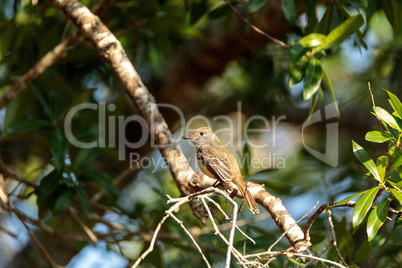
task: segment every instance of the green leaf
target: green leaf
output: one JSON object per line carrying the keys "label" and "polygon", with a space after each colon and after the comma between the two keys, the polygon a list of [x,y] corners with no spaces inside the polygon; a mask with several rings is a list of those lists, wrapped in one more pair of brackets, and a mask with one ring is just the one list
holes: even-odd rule
{"label": "green leaf", "polygon": [[289,23],[289,24],[293,24],[297,17],[296,9],[294,0],[281,0],[281,4],[282,10],[284,14],[286,19]]}
{"label": "green leaf", "polygon": [[362,15],[358,14],[349,18],[329,33],[325,40],[321,43],[321,45],[316,48],[312,51],[312,55],[322,50],[325,50],[334,46],[341,44],[345,39],[349,37],[361,27],[364,23],[364,19]]}
{"label": "green leaf", "polygon": [[313,96],[313,97],[310,107],[308,117],[308,121],[309,121],[311,116],[313,113],[317,102],[318,94],[320,92],[316,92]]}
{"label": "green leaf", "polygon": [[387,165],[388,165],[388,158],[385,156],[379,156],[377,160],[377,170],[379,174],[381,181],[383,182],[385,177]]}
{"label": "green leaf", "polygon": [[193,3],[192,8],[190,12],[190,24],[193,24],[197,22],[200,18],[206,14],[208,10],[207,1],[201,1]]}
{"label": "green leaf", "polygon": [[51,138],[52,149],[53,153],[53,163],[57,170],[63,170],[65,166],[65,161],[69,145],[69,143],[63,132],[60,129],[56,128]]}
{"label": "green leaf", "polygon": [[368,5],[366,9],[366,18],[368,24],[371,18],[375,12],[377,8],[378,4],[378,1],[380,0],[370,0],[372,1],[368,1]]}
{"label": "green leaf", "polygon": [[316,1],[314,0],[305,0],[304,2],[306,10],[307,20],[307,25],[305,29],[305,33],[310,33],[313,31],[317,24],[316,5]]}
{"label": "green leaf", "polygon": [[119,191],[113,183],[113,178],[104,173],[99,172],[92,170],[87,170],[82,172],[82,174],[80,174],[79,179],[81,181],[93,181],[98,182],[100,186],[111,194],[116,196],[121,195]]}
{"label": "green leaf", "polygon": [[381,182],[376,166],[374,162],[370,157],[366,151],[358,144],[356,142],[352,141],[353,143],[353,152],[356,157],[371,173],[378,182]]}
{"label": "green leaf", "polygon": [[48,120],[40,119],[24,119],[13,122],[5,129],[5,131],[7,135],[11,134],[22,133],[31,132],[43,129],[48,127],[52,125],[51,124]]}
{"label": "green leaf", "polygon": [[42,94],[37,87],[33,86],[32,87],[32,91],[35,96],[39,101],[43,107],[45,112],[49,118],[50,119],[54,119],[54,116],[49,105]]}
{"label": "green leaf", "polygon": [[289,64],[289,69],[292,70],[301,57],[305,55],[308,50],[308,49],[302,46],[302,45],[298,43],[296,44],[291,46],[289,50],[290,59]]}
{"label": "green leaf", "polygon": [[298,267],[302,267],[305,266],[305,263],[297,261],[297,260],[291,257],[288,259],[293,263],[297,265]]}
{"label": "green leaf", "polygon": [[402,180],[399,174],[395,172],[391,172],[393,173],[389,173],[389,176],[387,182],[393,187],[399,187],[397,188],[402,189]]}
{"label": "green leaf", "polygon": [[102,149],[98,147],[93,147],[95,148],[85,149],[80,149],[77,154],[73,156],[71,155],[72,164],[71,168],[75,170],[79,169],[94,162],[94,161],[97,157],[103,153]]}
{"label": "green leaf", "polygon": [[314,57],[311,57],[308,61],[306,70],[303,83],[304,88],[303,93],[304,100],[308,100],[309,99],[318,91],[322,78],[322,69],[321,65],[320,60]]}
{"label": "green leaf", "polygon": [[369,141],[377,143],[382,143],[389,140],[393,139],[393,137],[386,133],[378,131],[369,131],[371,132],[367,132],[365,138],[368,142]]}
{"label": "green leaf", "polygon": [[208,16],[211,20],[216,19],[218,19],[224,16],[230,12],[230,7],[228,5],[224,4],[221,5],[211,11],[208,15]]}
{"label": "green leaf", "polygon": [[39,187],[36,191],[38,197],[46,199],[48,197],[59,187],[59,182],[62,177],[62,173],[55,169],[54,170],[44,177],[42,179]]}
{"label": "green leaf", "polygon": [[66,209],[68,208],[71,203],[73,197],[73,193],[71,189],[72,188],[64,187],[62,192],[57,198],[53,206],[52,210],[55,215],[56,215],[62,212]]}
{"label": "green leaf", "polygon": [[390,190],[393,196],[398,200],[401,205],[402,205],[402,193],[397,190],[398,189],[393,189],[391,188]]}
{"label": "green leaf", "polygon": [[397,217],[395,220],[395,222],[393,228],[394,229],[395,229],[399,226],[402,225],[402,217]]}
{"label": "green leaf", "polygon": [[398,117],[402,118],[402,105],[400,101],[397,97],[397,96],[390,92],[386,90],[384,90],[388,93],[390,101],[395,109],[395,112],[400,116]]}
{"label": "green leaf", "polygon": [[253,13],[257,11],[261,8],[266,4],[268,0],[250,0],[249,3],[247,12],[249,13]]}
{"label": "green leaf", "polygon": [[354,249],[354,240],[352,234],[348,229],[348,224],[345,217],[342,221],[338,221],[336,217],[333,217],[334,229],[335,229],[336,239],[337,245],[342,256],[346,258],[350,257],[353,255]]}
{"label": "green leaf", "polygon": [[373,210],[370,214],[367,221],[367,228],[368,240],[371,241],[376,235],[379,229],[383,224],[386,220],[388,214],[388,210],[390,205],[391,200],[389,198],[385,198],[387,199],[382,200]]}
{"label": "green leaf", "polygon": [[324,212],[335,207],[340,206],[364,194],[368,192],[370,190],[366,190],[361,192],[360,192],[348,197],[343,199],[341,201],[335,202],[337,203],[331,206],[328,206],[324,211]]}
{"label": "green leaf", "polygon": [[394,170],[402,165],[402,155],[398,157],[398,159],[393,162],[388,172],[390,173]]}
{"label": "green leaf", "polygon": [[333,11],[332,9],[332,5],[328,5],[326,10],[320,22],[316,25],[315,30],[315,32],[319,33],[326,34],[329,32],[330,26],[330,22],[332,19],[332,15]]}
{"label": "green leaf", "polygon": [[335,107],[337,111],[338,115],[339,118],[340,114],[340,113],[337,100],[336,99],[334,91],[330,78],[328,74],[325,70],[326,69],[322,68],[323,76],[324,80],[328,86],[329,89],[331,93],[333,100],[335,104]]}
{"label": "green leaf", "polygon": [[398,11],[398,8],[394,1],[380,1],[380,4],[386,16],[394,31],[397,31],[400,25],[400,15]]}
{"label": "green leaf", "polygon": [[302,56],[296,63],[289,73],[289,77],[288,86],[291,87],[301,82],[304,76],[307,65],[307,58],[306,56]]}
{"label": "green leaf", "polygon": [[373,107],[374,111],[378,118],[389,125],[393,128],[401,130],[398,125],[394,117],[390,114],[384,109],[380,107]]}
{"label": "green leaf", "polygon": [[93,210],[90,204],[86,194],[84,190],[78,185],[77,184],[74,188],[81,203],[86,214],[89,218],[92,218],[93,212]]}
{"label": "green leaf", "polygon": [[371,253],[370,248],[371,250],[370,245],[371,244],[367,241],[369,240],[364,240],[361,244],[358,250],[357,250],[354,258],[354,262],[360,262],[365,260],[369,257]]}
{"label": "green leaf", "polygon": [[368,190],[357,202],[353,211],[353,228],[354,228],[361,224],[372,205],[375,197],[380,188],[380,186],[378,186]]}
{"label": "green leaf", "polygon": [[298,43],[305,47],[309,47],[308,48],[319,46],[326,38],[326,36],[322,34],[318,33],[312,33],[302,38]]}

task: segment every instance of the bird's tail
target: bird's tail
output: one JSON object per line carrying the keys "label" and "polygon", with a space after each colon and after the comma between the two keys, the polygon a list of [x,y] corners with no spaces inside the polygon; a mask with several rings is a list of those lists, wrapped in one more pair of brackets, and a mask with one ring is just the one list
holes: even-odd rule
{"label": "bird's tail", "polygon": [[245,200],[247,205],[253,214],[256,213],[260,213],[259,208],[256,202],[249,191],[247,190],[249,189],[245,189]]}
{"label": "bird's tail", "polygon": [[248,207],[253,214],[255,213],[259,213],[260,211],[258,206],[256,202],[251,194],[248,190],[247,187],[242,178],[240,178],[241,180],[241,182],[237,184],[238,187],[240,191],[244,197],[244,201],[245,200]]}

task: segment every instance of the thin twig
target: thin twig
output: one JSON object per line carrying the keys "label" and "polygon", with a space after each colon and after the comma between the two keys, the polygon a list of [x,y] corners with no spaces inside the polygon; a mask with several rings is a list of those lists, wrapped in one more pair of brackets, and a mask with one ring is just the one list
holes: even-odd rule
{"label": "thin twig", "polygon": [[336,262],[325,259],[318,257],[310,255],[303,254],[299,253],[294,253],[294,256],[296,256],[307,259],[313,259],[319,261],[323,263],[328,263],[341,268],[346,268],[346,266],[343,266],[343,265]]}
{"label": "thin twig", "polygon": [[68,210],[69,213],[74,220],[78,223],[88,236],[91,240],[91,241],[95,243],[98,242],[98,239],[92,231],[78,216],[75,210],[71,207],[69,207]]}
{"label": "thin twig", "polygon": [[[294,223],[293,224],[292,226],[295,225],[302,220],[307,216],[315,209],[319,202],[318,200],[315,205],[305,214],[298,220]],[[268,249],[268,252],[270,252],[275,245],[284,237],[290,228],[285,232],[283,233],[282,234]]]}
{"label": "thin twig", "polygon": [[203,253],[202,250],[191,234],[183,224],[183,222],[178,219],[174,214],[170,212],[169,214],[182,228],[190,238],[196,247],[198,251],[199,251],[207,266],[207,267],[211,267],[207,259]]}
{"label": "thin twig", "polygon": [[30,229],[24,220],[21,218],[20,217],[18,213],[14,213],[16,212],[15,206],[10,202],[9,203],[9,207],[10,209],[22,223],[28,232],[32,240],[39,250],[44,257],[52,268],[56,268],[60,267],[55,263],[45,248],[41,243]]}
{"label": "thin twig", "polygon": [[[371,88],[371,84],[372,83],[368,82],[368,87],[371,97],[373,107],[373,111],[375,107],[375,103],[373,94]],[[375,115],[377,119],[378,124],[380,132],[383,132],[382,125],[381,127],[381,122],[378,116],[377,115],[376,113]],[[388,148],[387,143],[384,143],[384,144],[386,151],[387,152],[388,152]]]}
{"label": "thin twig", "polygon": [[332,245],[333,243],[334,248],[337,253],[338,256],[341,260],[343,264],[347,267],[349,267],[343,258],[337,246],[336,240],[335,231],[334,225],[332,219],[332,213],[329,209],[328,211],[328,221],[330,229],[331,239],[333,241]]}
{"label": "thin twig", "polygon": [[170,215],[170,213],[174,211],[179,207],[186,202],[184,198],[181,200],[180,200],[176,203],[168,210],[165,213],[165,215],[159,223],[154,232],[154,234],[152,237],[149,248],[141,255],[133,265],[132,268],[133,268],[137,267],[140,263],[148,254],[152,252],[156,241],[156,239],[161,228],[161,227],[166,220]]}
{"label": "thin twig", "polygon": [[[215,205],[225,217],[225,220],[230,221],[232,224],[229,225],[232,226],[233,222],[229,217],[223,210],[218,203],[213,200],[212,198],[208,197],[206,197],[207,200]],[[256,244],[256,242],[250,237],[242,231],[239,227],[239,221],[237,221],[237,223],[235,226],[238,231],[244,236],[248,239],[254,244]],[[224,223],[220,227],[221,230],[223,230],[231,228],[232,227],[227,228]],[[244,222],[249,223],[250,221],[251,220],[245,219],[243,219]],[[269,213],[265,213],[265,215],[269,215]],[[259,214],[258,216],[260,216]]]}
{"label": "thin twig", "polygon": [[274,43],[279,45],[285,48],[289,48],[290,47],[283,42],[273,37],[268,34],[251,23],[240,14],[234,7],[230,2],[229,0],[222,0],[227,3],[227,4],[230,8],[235,14],[235,15],[252,29],[258,33],[264,36]]}
{"label": "thin twig", "polygon": [[[213,234],[218,235],[229,247],[229,242],[221,232],[220,232],[218,227],[215,222],[211,212],[209,208],[206,203],[204,198],[201,198],[201,201],[204,206],[205,207],[208,214],[208,216],[215,231],[215,233]],[[233,251],[234,255],[240,264],[242,258],[243,258],[241,253],[239,252],[234,248],[233,247]]]}

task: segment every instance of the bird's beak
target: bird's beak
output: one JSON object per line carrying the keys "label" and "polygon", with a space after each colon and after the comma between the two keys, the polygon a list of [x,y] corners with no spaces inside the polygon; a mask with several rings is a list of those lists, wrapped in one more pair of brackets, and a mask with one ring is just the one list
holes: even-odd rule
{"label": "bird's beak", "polygon": [[183,139],[190,140],[190,141],[194,139],[194,137],[190,135],[191,136],[182,136]]}

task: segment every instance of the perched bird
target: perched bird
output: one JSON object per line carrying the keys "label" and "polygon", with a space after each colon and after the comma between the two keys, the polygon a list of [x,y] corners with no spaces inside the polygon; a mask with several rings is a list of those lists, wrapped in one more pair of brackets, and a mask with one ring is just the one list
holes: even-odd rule
{"label": "perched bird", "polygon": [[208,176],[217,180],[231,193],[233,190],[232,182],[238,187],[246,202],[250,210],[254,213],[259,213],[260,212],[257,204],[251,194],[246,187],[241,171],[233,154],[226,148],[224,146],[210,128],[206,127],[202,127],[197,130],[190,136],[183,136],[182,138],[191,141],[195,146],[197,150],[197,158],[201,171]]}

